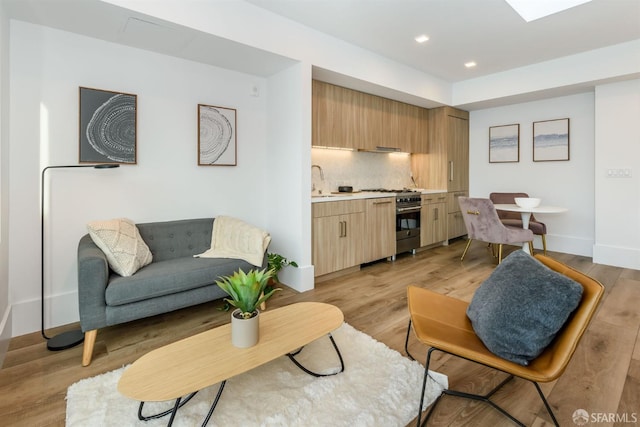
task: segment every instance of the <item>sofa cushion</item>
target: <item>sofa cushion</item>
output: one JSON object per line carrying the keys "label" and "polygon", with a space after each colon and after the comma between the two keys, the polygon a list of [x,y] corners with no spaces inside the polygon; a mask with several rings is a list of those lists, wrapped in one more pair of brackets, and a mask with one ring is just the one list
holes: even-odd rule
{"label": "sofa cushion", "polygon": [[254,267],[246,261],[234,259],[216,258],[203,258],[185,257],[154,262],[142,268],[134,275],[130,277],[124,277],[112,276],[105,293],[106,302],[108,306],[117,306],[155,298],[161,296],[179,293],[184,291],[214,284],[219,277],[231,274],[239,269],[247,271]]}
{"label": "sofa cushion", "polygon": [[137,227],[132,221],[124,218],[111,219],[113,220],[96,221],[88,222],[87,227],[90,237],[94,242],[104,253],[112,270],[122,276],[131,276],[142,267],[152,262],[152,255],[148,247],[141,237]]}
{"label": "sofa cushion", "polygon": [[477,335],[491,352],[503,358],[526,366],[541,353],[551,342],[581,300],[583,288],[580,284],[569,278],[550,269],[523,251],[519,250],[512,253],[499,264],[489,278],[483,282],[474,295],[472,301],[467,310],[467,314]]}

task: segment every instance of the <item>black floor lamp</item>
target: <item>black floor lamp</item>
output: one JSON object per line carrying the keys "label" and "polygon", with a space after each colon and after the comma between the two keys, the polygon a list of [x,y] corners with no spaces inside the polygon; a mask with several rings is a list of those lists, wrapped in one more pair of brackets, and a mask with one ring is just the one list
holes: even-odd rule
{"label": "black floor lamp", "polygon": [[47,341],[47,348],[52,351],[64,350],[76,346],[84,341],[84,335],[80,329],[68,331],[51,337],[47,336],[45,332],[45,315],[44,317],[45,301],[44,289],[45,281],[45,270],[44,219],[45,187],[45,173],[48,169],[63,168],[85,168],[106,169],[119,167],[119,164],[99,164],[95,165],[70,165],[48,166],[43,169],[41,175],[41,203],[40,207],[41,227],[41,334]]}

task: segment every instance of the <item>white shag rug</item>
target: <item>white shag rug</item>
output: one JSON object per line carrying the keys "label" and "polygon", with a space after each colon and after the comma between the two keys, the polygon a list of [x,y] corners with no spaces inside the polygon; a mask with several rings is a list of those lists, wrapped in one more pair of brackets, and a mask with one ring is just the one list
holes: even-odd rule
{"label": "white shag rug", "polygon": [[[224,390],[208,426],[298,426],[302,427],[321,426],[397,426],[404,427],[417,415],[424,368],[420,363],[411,360],[345,323],[332,334],[344,359],[345,371],[334,376],[317,378],[304,373],[285,356],[227,381]],[[168,417],[144,422],[137,419],[138,402],[122,396],[117,390],[117,383],[126,367],[80,381],[68,387],[66,421],[67,427],[109,426],[167,426]],[[307,345],[296,358],[307,368],[320,373],[336,372],[341,366],[329,339],[325,337]],[[201,425],[219,388],[215,385],[200,392],[178,412],[173,424],[177,427]],[[445,375],[432,372],[427,384],[425,408],[435,400],[449,383]],[[144,414],[160,412],[173,406],[173,402],[145,403]]]}

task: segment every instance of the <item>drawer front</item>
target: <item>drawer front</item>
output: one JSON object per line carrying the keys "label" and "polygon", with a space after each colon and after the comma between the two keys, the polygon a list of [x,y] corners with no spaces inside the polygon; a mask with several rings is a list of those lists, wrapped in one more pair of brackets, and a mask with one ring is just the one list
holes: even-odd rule
{"label": "drawer front", "polygon": [[422,197],[422,203],[423,205],[427,204],[436,203],[442,203],[447,201],[447,193],[439,193],[437,194],[424,194],[420,197]]}
{"label": "drawer front", "polygon": [[314,203],[312,205],[312,217],[314,218],[355,213],[365,211],[366,199],[360,199],[356,200]]}

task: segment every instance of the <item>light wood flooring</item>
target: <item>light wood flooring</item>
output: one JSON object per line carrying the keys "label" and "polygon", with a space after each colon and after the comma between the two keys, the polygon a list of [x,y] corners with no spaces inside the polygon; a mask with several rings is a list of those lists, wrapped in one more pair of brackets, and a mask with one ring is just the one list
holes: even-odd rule
{"label": "light wood flooring", "polygon": [[[65,397],[67,387],[78,380],[118,368],[133,361],[149,350],[229,321],[229,314],[215,309],[222,304],[214,302],[155,317],[99,330],[92,364],[85,368],[80,365],[82,346],[59,352],[48,352],[39,332],[12,339],[0,375],[0,425],[17,426],[62,426],[65,422]],[[561,425],[573,426],[572,413],[579,408],[611,418],[627,416],[630,421],[635,414],[640,424],[640,271],[593,264],[590,258],[556,253],[548,254],[601,281],[606,286],[606,294],[597,313],[566,372],[557,382],[541,385]],[[449,245],[410,255],[400,255],[395,262],[379,262],[363,267],[360,271],[318,284],[314,290],[301,294],[286,288],[270,300],[269,308],[300,301],[322,301],[337,305],[344,313],[346,322],[402,353],[408,318],[406,307],[406,285],[414,284],[469,301],[476,288],[494,270],[495,264],[485,244],[474,242],[463,263],[459,259],[466,241],[458,240]],[[512,426],[510,422],[486,404],[447,396],[439,405],[429,426]],[[431,368],[448,375],[451,388],[477,392],[487,391],[505,376],[466,361],[436,353]],[[533,385],[516,378],[495,395],[495,400],[528,425],[537,426],[551,425]],[[427,350],[415,341],[409,349],[423,362]],[[596,426],[631,425],[620,422],[597,422]],[[50,331],[55,334],[67,328]]]}

